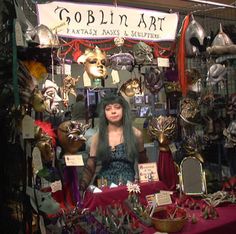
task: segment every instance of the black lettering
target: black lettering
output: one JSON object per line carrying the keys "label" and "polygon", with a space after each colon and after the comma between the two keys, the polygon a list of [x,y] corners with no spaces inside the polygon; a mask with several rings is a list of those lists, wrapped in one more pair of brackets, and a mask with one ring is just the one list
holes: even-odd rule
{"label": "black lettering", "polygon": [[122,23],[124,17],[125,19],[125,24],[123,24],[127,27],[128,27],[127,22],[127,16],[125,15],[119,15],[120,17],[120,26]]}
{"label": "black lettering", "polygon": [[107,21],[104,21],[104,14],[103,10],[100,10],[102,16],[101,23],[100,22],[101,26],[103,24],[107,24]]}
{"label": "black lettering", "polygon": [[[59,12],[59,18],[60,20],[64,20],[63,12],[65,11],[65,12],[69,14],[69,12],[66,8],[58,7],[54,10],[55,14],[58,10]],[[67,16],[66,19],[67,24],[69,25],[71,20],[69,16]]]}
{"label": "black lettering", "polygon": [[149,17],[151,18],[150,26],[149,27],[149,31],[151,29],[152,25],[154,26],[154,30],[156,30],[156,18],[153,16]]}
{"label": "black lettering", "polygon": [[88,10],[88,18],[87,25],[88,25],[94,22],[95,20],[94,16],[93,15],[93,11],[92,10]]}
{"label": "black lettering", "polygon": [[75,15],[75,21],[78,23],[80,23],[82,18],[81,15],[81,13],[80,12],[76,12]]}
{"label": "black lettering", "polygon": [[139,28],[142,23],[144,24],[144,28],[148,27],[147,26],[144,19],[144,14],[141,14],[141,18],[139,23],[138,26]]}
{"label": "black lettering", "polygon": [[111,18],[110,24],[113,24],[113,15],[114,15],[112,11],[111,12],[110,14]]}
{"label": "black lettering", "polygon": [[165,17],[161,18],[158,17],[158,21],[162,21],[160,23],[160,28],[159,28],[162,32],[162,23],[165,19]]}

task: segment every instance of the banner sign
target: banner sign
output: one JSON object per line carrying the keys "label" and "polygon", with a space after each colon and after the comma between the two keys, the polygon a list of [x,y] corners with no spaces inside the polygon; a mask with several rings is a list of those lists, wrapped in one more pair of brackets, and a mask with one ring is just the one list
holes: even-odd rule
{"label": "banner sign", "polygon": [[179,17],[178,13],[167,13],[156,11],[125,7],[93,4],[71,3],[67,2],[56,1],[44,4],[37,4],[37,9],[38,23],[46,25],[52,30],[56,28],[58,36],[73,38],[83,38],[98,39],[119,37],[150,41],[171,41],[175,40]]}

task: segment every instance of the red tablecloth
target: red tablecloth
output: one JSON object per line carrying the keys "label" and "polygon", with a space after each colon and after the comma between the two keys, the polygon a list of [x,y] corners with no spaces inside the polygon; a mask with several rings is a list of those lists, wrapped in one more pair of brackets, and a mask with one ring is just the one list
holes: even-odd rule
{"label": "red tablecloth", "polygon": [[[219,218],[212,220],[206,220],[201,217],[201,211],[199,210],[193,211],[189,211],[190,214],[194,213],[198,219],[197,223],[193,224],[189,221],[184,227],[178,234],[235,234],[236,232],[236,205],[230,204],[232,205],[228,205],[216,208],[219,214]],[[147,228],[149,227],[144,227],[143,226],[144,230],[143,234],[152,234],[156,232],[153,227]]]}
{"label": "red tablecloth", "polygon": [[[93,209],[94,211],[97,206],[103,206],[113,203],[111,202],[115,200],[118,201],[124,201],[128,196],[127,186],[118,186],[120,187],[112,188],[103,188],[103,192],[99,193],[92,193],[88,191],[86,192],[84,201],[83,206],[84,208],[88,208],[92,211]],[[140,186],[141,194],[140,198],[141,202],[145,202],[145,196],[151,194],[157,193],[161,190],[167,190],[167,189],[166,185],[162,182],[161,181],[157,181],[155,182],[141,183]]]}

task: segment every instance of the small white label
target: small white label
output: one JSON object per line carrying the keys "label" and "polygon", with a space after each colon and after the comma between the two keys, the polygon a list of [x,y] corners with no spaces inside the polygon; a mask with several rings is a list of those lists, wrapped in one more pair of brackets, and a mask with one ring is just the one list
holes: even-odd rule
{"label": "small white label", "polygon": [[91,87],[91,82],[90,78],[87,73],[88,72],[84,72],[83,75],[83,79],[84,87]]}
{"label": "small white label", "polygon": [[24,47],[25,45],[24,41],[23,36],[22,30],[19,22],[17,21],[16,20],[15,27],[15,36],[16,44],[17,46],[21,46]]}
{"label": "small white label", "polygon": [[38,147],[34,147],[33,149],[32,156],[32,162],[33,170],[35,174],[42,169],[43,169],[43,166],[41,158],[41,153]]}
{"label": "small white label", "polygon": [[64,64],[64,73],[67,75],[71,75],[71,65],[69,64]]}
{"label": "small white label", "polygon": [[25,115],[22,121],[22,135],[23,139],[33,139],[34,137],[34,119],[29,116],[30,115]]}
{"label": "small white label", "polygon": [[65,160],[66,166],[84,166],[83,158],[82,155],[65,155]]}
{"label": "small white label", "polygon": [[57,180],[59,181],[54,181],[56,182],[51,183],[50,188],[51,186],[51,192],[54,193],[58,191],[61,191],[62,189],[62,185],[61,180]]}
{"label": "small white label", "polygon": [[170,66],[169,61],[169,59],[168,58],[164,58],[158,57],[157,59],[158,67],[169,67]]}
{"label": "small white label", "polygon": [[119,74],[117,70],[112,69],[111,73],[112,79],[112,83],[115,84],[119,83],[120,81]]}
{"label": "small white label", "polygon": [[171,198],[169,193],[157,193],[156,195],[155,193],[157,205],[162,206],[160,205],[165,205],[172,204]]}

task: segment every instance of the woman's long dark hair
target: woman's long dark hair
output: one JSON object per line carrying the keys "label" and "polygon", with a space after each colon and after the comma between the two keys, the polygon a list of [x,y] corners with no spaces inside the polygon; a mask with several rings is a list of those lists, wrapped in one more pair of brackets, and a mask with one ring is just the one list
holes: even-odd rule
{"label": "woman's long dark hair", "polygon": [[125,148],[127,155],[127,156],[130,161],[134,161],[135,157],[137,157],[138,153],[137,146],[137,141],[135,136],[134,133],[132,125],[132,120],[130,108],[128,103],[122,96],[118,95],[111,94],[107,94],[100,103],[98,111],[99,117],[99,134],[96,154],[97,158],[105,162],[109,160],[110,156],[109,152],[108,131],[108,122],[105,115],[105,107],[109,104],[113,104],[118,103],[122,106],[123,110],[123,116],[122,121],[123,129],[123,133]]}

